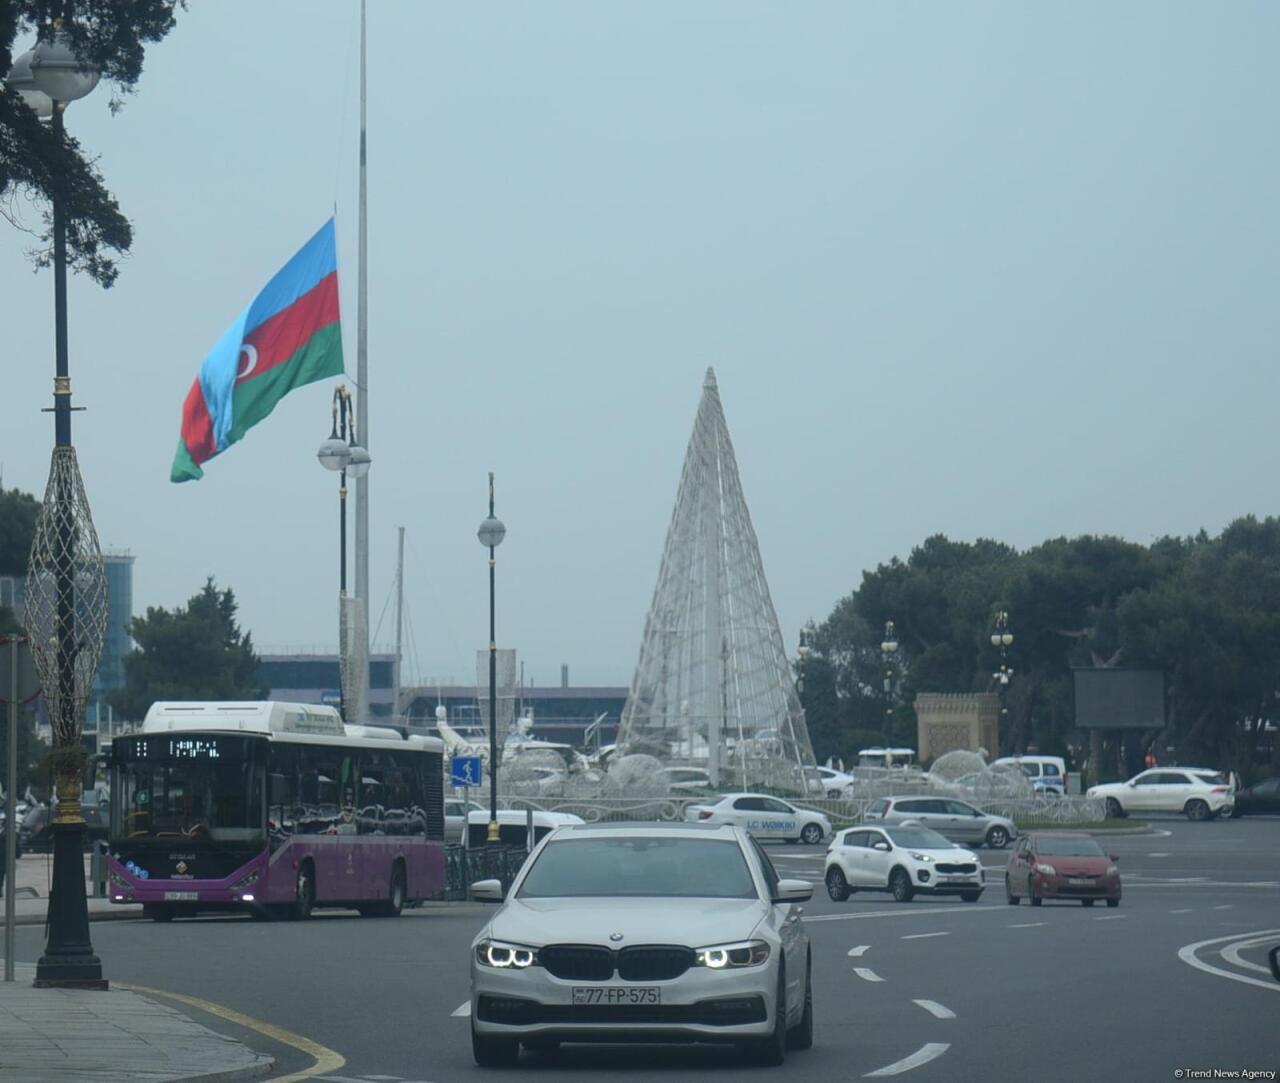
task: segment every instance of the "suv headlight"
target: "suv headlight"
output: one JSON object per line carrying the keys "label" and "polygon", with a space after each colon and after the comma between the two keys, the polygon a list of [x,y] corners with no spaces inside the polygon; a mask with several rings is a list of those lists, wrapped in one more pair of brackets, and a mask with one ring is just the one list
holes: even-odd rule
{"label": "suv headlight", "polygon": [[770,947],[766,942],[754,940],[699,948],[695,951],[696,964],[711,969],[741,968],[762,965],[770,956]]}
{"label": "suv headlight", "polygon": [[477,944],[475,950],[476,961],[481,965],[501,969],[524,969],[537,964],[537,955],[536,948],[494,940],[485,940]]}
{"label": "suv headlight", "polygon": [[931,863],[935,860],[932,856],[914,851],[909,851],[909,856],[920,862],[927,863]]}

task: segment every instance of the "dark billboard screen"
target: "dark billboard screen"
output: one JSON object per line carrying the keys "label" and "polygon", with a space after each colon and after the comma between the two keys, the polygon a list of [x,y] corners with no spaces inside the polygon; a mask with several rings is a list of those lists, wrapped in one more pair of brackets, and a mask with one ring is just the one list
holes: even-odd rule
{"label": "dark billboard screen", "polygon": [[1157,670],[1083,668],[1073,670],[1075,721],[1078,728],[1141,729],[1163,729],[1166,725],[1164,674]]}

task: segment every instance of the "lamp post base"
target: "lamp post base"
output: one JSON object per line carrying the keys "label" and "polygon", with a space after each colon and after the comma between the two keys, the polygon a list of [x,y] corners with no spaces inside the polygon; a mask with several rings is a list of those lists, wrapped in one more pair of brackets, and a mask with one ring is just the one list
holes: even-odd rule
{"label": "lamp post base", "polygon": [[94,952],[90,939],[84,871],[83,842],[86,826],[83,821],[76,823],[57,823],[53,823],[53,879],[48,908],[48,938],[45,952],[37,963],[34,985],[38,988],[72,988],[106,990],[109,984],[102,974],[101,962]]}

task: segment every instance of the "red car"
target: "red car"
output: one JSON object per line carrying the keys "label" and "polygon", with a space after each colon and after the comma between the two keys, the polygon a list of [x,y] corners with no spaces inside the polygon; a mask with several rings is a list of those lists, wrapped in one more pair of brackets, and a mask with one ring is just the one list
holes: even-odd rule
{"label": "red car", "polygon": [[1017,905],[1023,897],[1028,898],[1032,906],[1040,906],[1044,899],[1080,900],[1084,906],[1092,906],[1097,899],[1104,898],[1109,907],[1118,907],[1121,897],[1121,882],[1115,855],[1108,855],[1090,835],[1082,834],[1050,833],[1038,832],[1029,834],[1018,840],[1007,867],[1005,881],[1007,900],[1010,905]]}

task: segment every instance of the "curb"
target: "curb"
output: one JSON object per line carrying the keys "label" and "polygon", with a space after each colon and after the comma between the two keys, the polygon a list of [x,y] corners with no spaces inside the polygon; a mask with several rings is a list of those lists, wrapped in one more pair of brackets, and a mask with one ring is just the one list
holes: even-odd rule
{"label": "curb", "polygon": [[243,1068],[193,1075],[172,1077],[171,1083],[236,1083],[241,1080],[260,1079],[275,1068],[275,1058],[267,1054],[256,1054],[260,1059],[260,1063]]}

